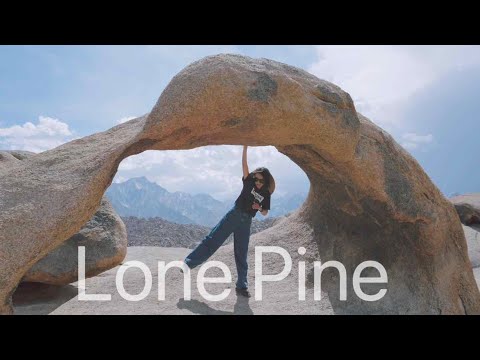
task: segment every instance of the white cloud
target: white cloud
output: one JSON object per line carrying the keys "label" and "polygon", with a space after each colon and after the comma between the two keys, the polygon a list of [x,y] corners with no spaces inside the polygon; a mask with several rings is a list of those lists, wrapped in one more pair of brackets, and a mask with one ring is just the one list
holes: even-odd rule
{"label": "white cloud", "polygon": [[153,151],[146,151],[140,154],[128,157],[121,162],[119,166],[119,171],[130,171],[139,169],[150,170],[153,166],[157,166],[161,165],[164,161],[167,152]]}
{"label": "white cloud", "polygon": [[401,145],[406,149],[411,150],[417,149],[418,148],[418,144],[414,143],[407,142],[403,142]]}
{"label": "white cloud", "polygon": [[378,124],[386,128],[401,126],[403,105],[418,91],[426,87],[450,71],[460,71],[472,66],[480,66],[480,46],[368,46],[362,45],[348,46],[317,46],[318,61],[310,66],[309,71],[318,77],[337,84],[351,95],[358,111],[369,117]]}
{"label": "white cloud", "polygon": [[433,140],[433,135],[431,134],[424,135],[420,135],[413,133],[405,133],[402,137],[406,140],[417,143],[431,143]]}
{"label": "white cloud", "polygon": [[25,150],[37,153],[54,148],[64,143],[77,138],[69,128],[68,124],[56,119],[40,115],[38,125],[31,122],[27,122],[22,125],[15,125],[5,128],[0,128],[0,147],[9,150]]}
{"label": "white cloud", "polygon": [[431,134],[423,135],[419,135],[415,133],[406,133],[402,135],[402,139],[405,140],[400,144],[407,149],[411,150],[416,149],[421,145],[429,144],[433,142],[433,135]]}
{"label": "white cloud", "polygon": [[184,45],[148,45],[146,48],[148,52],[161,56],[163,61],[170,60],[177,64],[184,64],[181,66],[185,66],[185,63],[189,63],[199,59],[205,56],[213,55],[221,53],[240,53],[240,51],[235,45],[192,45],[188,46]]}
{"label": "white cloud", "polygon": [[123,176],[119,175],[118,175],[114,178],[113,183],[122,183],[128,180],[128,179]]}
{"label": "white cloud", "polygon": [[[121,182],[134,177],[145,176],[171,192],[180,191],[192,193],[207,193],[219,200],[230,199],[239,195],[242,185],[241,179],[242,173],[242,146],[223,145],[221,146],[207,146],[188,150],[148,151],[129,157],[121,162],[114,182]],[[264,166],[269,168],[276,180],[276,195],[282,195],[291,192],[306,192],[308,188],[308,179],[303,171],[287,157],[280,153],[272,146],[263,146],[261,147],[249,147],[247,154],[249,168],[250,172],[257,167]]]}

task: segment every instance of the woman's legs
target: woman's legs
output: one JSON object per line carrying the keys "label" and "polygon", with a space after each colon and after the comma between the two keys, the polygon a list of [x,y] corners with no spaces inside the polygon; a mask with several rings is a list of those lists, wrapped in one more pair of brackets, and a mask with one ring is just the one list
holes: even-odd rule
{"label": "woman's legs", "polygon": [[251,222],[252,218],[247,215],[242,215],[240,227],[239,225],[234,232],[234,250],[235,260],[237,271],[238,277],[236,285],[236,289],[247,289],[248,287],[247,272],[248,274],[248,264],[247,260],[249,240],[251,227]]}
{"label": "woman's legs", "polygon": [[225,241],[232,232],[239,226],[241,215],[239,209],[231,208],[220,221],[202,241],[185,259],[185,263],[192,269],[206,261]]}

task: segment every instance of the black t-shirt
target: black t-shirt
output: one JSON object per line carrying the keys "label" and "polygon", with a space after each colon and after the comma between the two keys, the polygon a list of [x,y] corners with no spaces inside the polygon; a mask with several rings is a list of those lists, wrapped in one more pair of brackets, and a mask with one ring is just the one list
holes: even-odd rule
{"label": "black t-shirt", "polygon": [[235,206],[248,213],[253,217],[255,216],[258,210],[252,208],[253,203],[256,202],[260,204],[264,210],[270,210],[270,203],[271,195],[268,189],[264,184],[260,190],[255,185],[254,178],[254,174],[249,174],[245,180],[242,175],[243,188],[240,194],[235,202]]}

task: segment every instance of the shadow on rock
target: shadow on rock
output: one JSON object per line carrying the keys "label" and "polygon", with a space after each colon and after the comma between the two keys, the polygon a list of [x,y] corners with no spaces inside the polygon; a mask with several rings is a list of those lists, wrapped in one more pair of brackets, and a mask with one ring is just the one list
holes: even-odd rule
{"label": "shadow on rock", "polygon": [[71,299],[78,295],[78,290],[75,286],[69,285],[61,286],[38,283],[32,283],[26,282],[19,285],[12,298],[14,307],[14,315],[45,315],[50,313]]}
{"label": "shadow on rock", "polygon": [[233,311],[228,311],[218,310],[214,309],[204,302],[196,300],[189,300],[189,301],[180,298],[176,306],[180,309],[185,309],[190,311],[195,314],[206,315],[252,315],[254,314],[252,310],[249,305],[249,299],[242,297],[238,297],[234,307]]}

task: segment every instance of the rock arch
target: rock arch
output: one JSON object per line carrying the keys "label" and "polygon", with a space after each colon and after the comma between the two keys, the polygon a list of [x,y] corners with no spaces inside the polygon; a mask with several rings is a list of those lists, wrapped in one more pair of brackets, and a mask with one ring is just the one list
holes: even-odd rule
{"label": "rock arch", "polygon": [[[288,220],[313,228],[310,243],[317,248],[323,262],[333,259],[342,262],[351,275],[355,266],[366,260],[375,260],[384,264],[389,276],[389,290],[381,301],[369,303],[352,299],[333,304],[341,313],[480,313],[480,294],[475,282],[468,258],[465,237],[454,208],[442,195],[416,161],[385,132],[356,111],[350,96],[338,87],[297,68],[266,59],[256,59],[235,55],[216,55],[194,62],[173,78],[150,113],[102,132],[69,142],[0,171],[0,312],[11,312],[11,295],[25,272],[40,258],[74,234],[92,217],[123,158],[148,150],[188,149],[208,145],[272,145],[301,167],[312,183],[306,201]],[[335,291],[335,281],[327,281],[328,291]]]}

